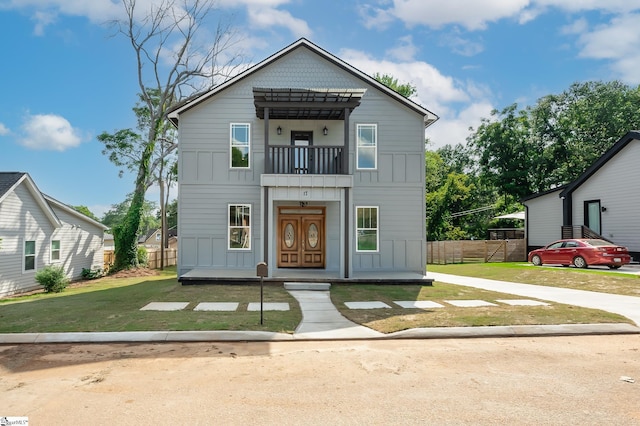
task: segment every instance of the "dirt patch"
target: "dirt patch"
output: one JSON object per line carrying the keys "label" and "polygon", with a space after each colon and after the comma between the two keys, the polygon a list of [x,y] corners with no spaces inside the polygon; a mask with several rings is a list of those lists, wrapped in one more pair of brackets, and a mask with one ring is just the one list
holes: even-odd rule
{"label": "dirt patch", "polygon": [[155,276],[159,275],[159,271],[157,270],[141,267],[139,268],[133,268],[116,272],[107,276],[113,278],[127,278],[149,276]]}

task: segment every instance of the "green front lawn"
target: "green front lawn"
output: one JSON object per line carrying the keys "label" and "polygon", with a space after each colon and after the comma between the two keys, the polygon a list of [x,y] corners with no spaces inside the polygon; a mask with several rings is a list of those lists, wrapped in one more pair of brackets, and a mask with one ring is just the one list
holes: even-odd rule
{"label": "green front lawn", "polygon": [[426,270],[434,272],[523,283],[592,291],[634,296],[640,296],[640,280],[638,276],[630,274],[626,274],[599,269],[584,269],[556,267],[536,267],[526,263],[478,263],[435,265],[428,265]]}
{"label": "green front lawn", "polygon": [[[290,294],[281,287],[264,285],[264,302],[289,302],[290,311],[264,311],[264,324],[260,326],[260,311],[247,312],[247,303],[260,301],[260,285],[209,285],[183,286],[176,280],[175,268],[159,276],[117,279],[108,277],[67,288],[63,293],[51,294],[39,293],[33,295],[0,300],[0,333],[49,332],[147,331],[216,330],[254,330],[292,333],[302,318],[298,303]],[[237,312],[192,311],[199,302],[240,302]],[[189,302],[187,309],[180,311],[139,311],[150,302]]]}

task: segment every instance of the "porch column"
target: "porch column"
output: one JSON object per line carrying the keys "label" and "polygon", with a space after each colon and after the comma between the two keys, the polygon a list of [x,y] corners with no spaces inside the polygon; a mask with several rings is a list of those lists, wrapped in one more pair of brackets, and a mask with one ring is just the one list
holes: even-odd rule
{"label": "porch column", "polygon": [[264,173],[269,175],[272,171],[271,170],[269,158],[269,107],[265,107],[264,110]]}
{"label": "porch column", "polygon": [[268,238],[269,232],[269,213],[270,209],[269,207],[270,203],[269,196],[269,187],[265,186],[263,190],[263,231],[262,235],[263,241],[263,260],[268,266],[268,271],[272,271],[272,268],[268,261],[269,257],[269,243],[270,239]]}
{"label": "porch column", "polygon": [[350,247],[349,240],[350,242],[350,230],[349,226],[350,196],[349,188],[345,187],[344,190],[344,236],[343,240],[344,248],[344,278],[350,278],[350,272],[351,264],[350,260],[351,256]]}
{"label": "porch column", "polygon": [[350,109],[345,107],[344,112],[344,136],[343,151],[342,164],[343,174],[349,174],[349,123]]}

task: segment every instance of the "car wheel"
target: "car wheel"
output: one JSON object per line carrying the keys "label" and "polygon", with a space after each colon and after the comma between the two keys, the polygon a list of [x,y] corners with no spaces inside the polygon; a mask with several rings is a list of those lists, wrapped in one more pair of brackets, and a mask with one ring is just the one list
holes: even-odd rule
{"label": "car wheel", "polygon": [[535,266],[540,266],[542,265],[542,261],[539,255],[534,255],[531,259],[532,264]]}
{"label": "car wheel", "polygon": [[611,269],[618,269],[622,266],[620,265],[609,265],[607,266]]}
{"label": "car wheel", "polygon": [[574,258],[573,263],[575,267],[580,268],[587,268],[588,266],[588,265],[584,258],[580,256],[578,256]]}

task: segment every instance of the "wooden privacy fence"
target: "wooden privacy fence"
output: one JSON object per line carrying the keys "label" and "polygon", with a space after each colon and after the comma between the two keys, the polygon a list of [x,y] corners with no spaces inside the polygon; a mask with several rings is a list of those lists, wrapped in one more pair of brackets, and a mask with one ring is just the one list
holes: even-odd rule
{"label": "wooden privacy fence", "polygon": [[[160,249],[147,249],[148,259],[148,267],[152,269],[159,269],[160,265],[161,253]],[[172,266],[177,264],[177,250],[174,248],[168,248],[164,250],[164,266]],[[113,250],[104,250],[104,270],[108,270],[115,260],[115,254]]]}
{"label": "wooden privacy fence", "polygon": [[516,239],[512,240],[475,240],[443,241],[427,242],[427,263],[434,264],[465,263],[472,262],[507,262],[526,261],[526,247],[524,239]]}

